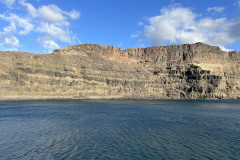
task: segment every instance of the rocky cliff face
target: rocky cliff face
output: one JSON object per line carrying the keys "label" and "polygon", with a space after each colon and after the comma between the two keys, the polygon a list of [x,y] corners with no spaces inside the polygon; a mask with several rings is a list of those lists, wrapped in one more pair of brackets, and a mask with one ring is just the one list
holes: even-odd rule
{"label": "rocky cliff face", "polygon": [[33,98],[74,98],[78,99],[117,98],[171,99],[240,99],[240,52],[223,52],[217,47],[211,46],[201,43],[195,44],[190,44],[129,49],[123,50],[117,47],[93,45],[87,44],[64,48],[56,50],[51,54],[43,55],[36,55],[28,53],[16,52],[0,52],[0,98]]}

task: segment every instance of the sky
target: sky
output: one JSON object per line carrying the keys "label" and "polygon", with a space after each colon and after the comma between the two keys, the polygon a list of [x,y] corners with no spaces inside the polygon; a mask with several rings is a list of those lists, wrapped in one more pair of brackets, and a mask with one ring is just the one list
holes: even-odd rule
{"label": "sky", "polygon": [[51,53],[54,49],[81,44],[94,44],[115,46],[123,49],[178,44],[192,43],[201,42],[217,46],[226,51],[235,50],[240,51],[240,0],[46,0],[0,0],[0,50],[5,51],[20,51],[41,54]]}

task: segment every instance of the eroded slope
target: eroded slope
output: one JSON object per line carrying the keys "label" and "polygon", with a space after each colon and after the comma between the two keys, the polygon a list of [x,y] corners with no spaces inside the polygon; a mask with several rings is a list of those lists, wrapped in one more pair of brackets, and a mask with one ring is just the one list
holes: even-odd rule
{"label": "eroded slope", "polygon": [[240,96],[240,74],[239,63],[240,59],[239,52],[223,52],[217,47],[211,46],[201,43],[191,44],[129,49],[123,50],[115,47],[107,46],[91,45],[87,44],[64,48],[55,50],[53,54],[41,55],[36,55],[28,53],[14,52],[0,52],[0,98],[74,98],[78,99],[97,98],[142,98],[146,99],[150,98],[165,99],[238,99]]}

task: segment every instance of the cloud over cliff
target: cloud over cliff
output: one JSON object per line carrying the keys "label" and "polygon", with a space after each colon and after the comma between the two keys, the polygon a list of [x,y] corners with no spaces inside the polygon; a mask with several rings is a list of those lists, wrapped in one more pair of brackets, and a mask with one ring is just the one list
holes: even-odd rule
{"label": "cloud over cliff", "polygon": [[[190,8],[186,8],[178,5],[174,5],[169,7],[161,9],[160,14],[156,16],[148,18],[148,23],[149,24],[145,25],[144,32],[145,37],[149,40],[152,45],[162,45],[172,43],[189,43],[202,42],[210,44],[220,46],[224,51],[224,46],[231,44],[235,42],[240,39],[240,33],[239,29],[240,23],[240,19],[228,19],[224,17],[216,18],[209,17],[205,17],[192,11]],[[224,7],[212,7],[207,9],[208,12],[212,11],[220,13],[224,11]]]}

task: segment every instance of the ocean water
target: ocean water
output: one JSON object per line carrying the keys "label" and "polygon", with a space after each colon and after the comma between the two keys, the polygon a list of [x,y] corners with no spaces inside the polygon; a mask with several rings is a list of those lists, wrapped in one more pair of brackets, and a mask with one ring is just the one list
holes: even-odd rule
{"label": "ocean water", "polygon": [[29,160],[51,160],[84,159],[88,160],[95,159],[106,159],[121,160],[132,159],[136,160],[181,159],[187,160],[221,159],[225,160],[229,159],[240,160],[240,102],[234,101],[158,101],[110,100],[108,101],[38,101],[0,102],[0,160],[24,159]]}

